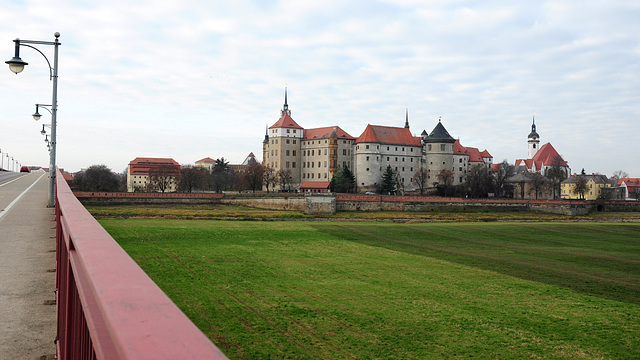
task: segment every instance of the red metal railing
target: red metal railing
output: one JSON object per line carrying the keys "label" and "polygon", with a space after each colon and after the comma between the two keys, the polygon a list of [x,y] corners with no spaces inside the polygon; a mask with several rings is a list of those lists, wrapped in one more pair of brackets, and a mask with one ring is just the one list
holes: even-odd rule
{"label": "red metal railing", "polygon": [[177,307],[137,265],[85,209],[72,193],[60,172],[57,172],[56,214],[57,274],[56,284],[58,325],[56,342],[58,359],[228,359]]}

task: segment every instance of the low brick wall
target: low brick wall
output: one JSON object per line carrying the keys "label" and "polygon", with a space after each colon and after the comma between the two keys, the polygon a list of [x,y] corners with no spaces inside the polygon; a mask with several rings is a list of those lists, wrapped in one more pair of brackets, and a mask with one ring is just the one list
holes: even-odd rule
{"label": "low brick wall", "polygon": [[640,211],[640,201],[623,201],[529,200],[451,198],[430,196],[397,196],[346,194],[264,195],[248,196],[227,196],[223,194],[207,193],[119,193],[93,192],[75,192],[76,197],[84,204],[108,204],[209,203],[240,205],[264,209],[300,211],[309,214],[333,214],[337,211],[529,211],[560,214],[575,216],[587,214],[591,211]]}
{"label": "low brick wall", "polygon": [[262,209],[275,210],[287,210],[300,211],[304,212],[306,209],[306,202],[304,197],[298,196],[295,197],[283,196],[281,197],[276,197],[254,198],[250,197],[244,198],[222,198],[219,202],[224,204],[249,206]]}

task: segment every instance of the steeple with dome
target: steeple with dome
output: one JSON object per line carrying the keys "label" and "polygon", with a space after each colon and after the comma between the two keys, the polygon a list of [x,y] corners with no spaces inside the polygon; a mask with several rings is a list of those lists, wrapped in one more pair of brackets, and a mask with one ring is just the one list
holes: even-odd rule
{"label": "steeple with dome", "polygon": [[528,159],[532,159],[535,155],[539,149],[540,137],[538,133],[536,132],[535,117],[535,113],[533,116],[533,121],[530,134],[528,136]]}

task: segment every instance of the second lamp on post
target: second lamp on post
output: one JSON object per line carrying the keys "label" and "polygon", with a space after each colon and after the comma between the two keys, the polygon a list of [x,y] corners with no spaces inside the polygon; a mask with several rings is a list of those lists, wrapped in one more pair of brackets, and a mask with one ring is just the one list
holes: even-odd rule
{"label": "second lamp on post", "polygon": [[[50,145],[49,184],[49,194],[48,207],[55,207],[55,188],[56,166],[56,140],[57,108],[57,93],[58,71],[58,48],[61,43],[59,42],[60,32],[54,34],[55,39],[53,42],[47,41],[39,41],[15,39],[15,55],[11,60],[6,61],[11,71],[17,74],[23,71],[24,67],[29,64],[20,58],[20,46],[24,46],[37,50],[45,59],[49,66],[50,74],[50,78],[53,82],[53,88],[51,108],[51,130]],[[54,60],[52,66],[47,57],[37,48],[31,45],[54,45]]]}

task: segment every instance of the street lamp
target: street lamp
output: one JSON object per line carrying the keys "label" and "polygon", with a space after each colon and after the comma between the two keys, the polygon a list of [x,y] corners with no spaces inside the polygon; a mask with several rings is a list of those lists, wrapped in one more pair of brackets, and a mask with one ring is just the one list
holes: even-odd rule
{"label": "street lamp", "polygon": [[[53,83],[51,111],[52,118],[51,119],[50,161],[49,168],[49,193],[48,207],[54,207],[55,205],[56,147],[56,132],[57,110],[57,93],[58,71],[58,48],[61,44],[58,40],[60,36],[60,32],[54,32],[55,39],[53,42],[45,41],[21,40],[19,39],[14,39],[15,47],[15,55],[11,60],[6,61],[11,71],[17,74],[21,72],[28,63],[24,62],[20,57],[20,46],[25,46],[33,49],[37,51],[44,57],[48,64],[50,72],[50,79]],[[54,45],[54,62],[52,67],[47,57],[37,48],[28,44],[39,45]],[[36,110],[36,114],[38,109],[38,104]]]}

